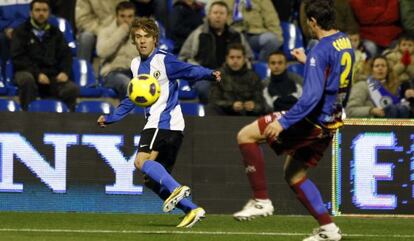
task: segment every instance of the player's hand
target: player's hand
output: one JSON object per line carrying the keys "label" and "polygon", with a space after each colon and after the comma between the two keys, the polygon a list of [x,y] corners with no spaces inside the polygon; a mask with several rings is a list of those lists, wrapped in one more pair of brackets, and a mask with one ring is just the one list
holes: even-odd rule
{"label": "player's hand", "polygon": [[48,76],[42,73],[41,72],[38,76],[38,81],[40,84],[44,84],[45,85],[50,84],[50,80],[49,80]]}
{"label": "player's hand", "polygon": [[244,109],[247,111],[253,111],[255,107],[255,105],[254,101],[248,101],[244,102]]}
{"label": "player's hand", "polygon": [[303,48],[296,48],[291,51],[291,55],[297,59],[297,61],[303,64],[305,64],[306,60],[306,55]]}
{"label": "player's hand", "polygon": [[408,89],[406,90],[404,95],[406,99],[409,99],[414,97],[414,89]]}
{"label": "player's hand", "polygon": [[56,78],[57,82],[62,83],[67,82],[69,78],[68,77],[66,73],[62,72],[60,73],[56,76]]}
{"label": "player's hand", "polygon": [[219,71],[213,71],[212,74],[215,78],[216,81],[219,82],[221,81],[221,72]]}
{"label": "player's hand", "polygon": [[105,121],[106,121],[105,117],[106,116],[103,115],[99,116],[99,117],[97,121],[97,124],[101,127],[103,128],[106,127]]}
{"label": "player's hand", "polygon": [[6,28],[4,31],[4,32],[6,36],[9,40],[13,38],[12,37],[14,29],[12,28]]}
{"label": "player's hand", "polygon": [[381,108],[375,107],[370,110],[370,114],[371,114],[376,117],[385,117],[385,113],[383,109]]}
{"label": "player's hand", "polygon": [[264,132],[264,134],[267,138],[272,139],[276,139],[283,130],[283,128],[280,124],[278,120],[275,120],[269,124],[266,128]]}
{"label": "player's hand", "polygon": [[237,101],[233,103],[233,109],[235,112],[239,112],[243,110],[243,103],[241,101]]}

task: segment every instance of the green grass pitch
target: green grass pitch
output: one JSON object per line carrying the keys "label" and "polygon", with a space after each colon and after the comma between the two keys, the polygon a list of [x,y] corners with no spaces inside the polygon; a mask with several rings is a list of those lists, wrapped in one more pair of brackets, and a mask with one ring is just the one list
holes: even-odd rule
{"label": "green grass pitch", "polygon": [[[0,240],[15,241],[29,240],[34,241],[77,241],[81,240],[94,241],[102,240],[115,241],[119,240],[160,241],[239,241],[265,241],[270,240],[279,241],[301,240],[310,233],[317,224],[310,216],[273,216],[265,218],[259,218],[249,222],[240,222],[233,220],[230,215],[209,215],[200,223],[190,229],[179,229],[174,227],[180,222],[178,215],[158,215],[124,214],[59,213],[34,213],[0,212]],[[371,240],[375,241],[414,240],[414,218],[378,217],[336,217],[335,221],[341,228],[344,235],[343,240]]]}

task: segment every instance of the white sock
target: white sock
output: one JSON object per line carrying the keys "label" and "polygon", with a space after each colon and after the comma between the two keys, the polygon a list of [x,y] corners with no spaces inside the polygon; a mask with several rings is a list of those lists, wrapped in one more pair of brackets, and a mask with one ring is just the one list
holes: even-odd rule
{"label": "white sock", "polygon": [[259,202],[263,202],[268,203],[272,201],[269,199],[256,199],[258,198],[254,199]]}
{"label": "white sock", "polygon": [[336,231],[338,228],[335,223],[331,223],[329,224],[328,224],[320,226],[320,228],[321,228],[327,231]]}

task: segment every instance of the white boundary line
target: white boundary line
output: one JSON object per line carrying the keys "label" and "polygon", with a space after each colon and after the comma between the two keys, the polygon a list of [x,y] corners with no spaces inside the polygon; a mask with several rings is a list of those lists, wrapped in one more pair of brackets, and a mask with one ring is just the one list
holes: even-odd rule
{"label": "white boundary line", "polygon": [[[154,230],[98,230],[76,229],[32,229],[24,228],[20,229],[14,228],[1,228],[0,232],[32,232],[59,233],[104,233],[127,234],[176,234],[199,235],[247,235],[270,236],[306,236],[310,234],[306,233],[299,233],[269,232],[235,232],[215,231],[217,232],[209,231],[178,231],[170,230],[172,231]],[[348,237],[370,237],[393,238],[414,238],[414,235],[392,235],[370,234],[343,234],[343,236]]]}

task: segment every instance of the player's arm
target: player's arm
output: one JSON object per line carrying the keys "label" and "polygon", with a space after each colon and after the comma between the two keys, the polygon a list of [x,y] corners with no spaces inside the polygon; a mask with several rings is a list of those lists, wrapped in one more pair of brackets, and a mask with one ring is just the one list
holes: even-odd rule
{"label": "player's arm", "polygon": [[125,97],[121,102],[114,112],[108,115],[102,115],[98,118],[97,123],[100,127],[104,127],[108,124],[111,124],[116,122],[124,118],[135,106],[135,104],[127,97]]}
{"label": "player's arm", "polygon": [[279,121],[279,122],[283,129],[287,129],[292,125],[296,123],[307,116],[316,106],[319,102],[322,97],[324,89],[325,81],[326,81],[325,72],[327,65],[325,58],[316,52],[311,54],[308,58],[306,63],[305,72],[304,84],[303,89],[303,93],[301,97],[298,101]]}
{"label": "player's arm", "polygon": [[217,71],[202,67],[203,66],[194,65],[181,61],[177,59],[172,55],[166,55],[165,60],[165,65],[167,74],[169,78],[173,80],[178,79],[183,79],[196,81],[199,80],[204,80],[221,81],[221,72]]}

